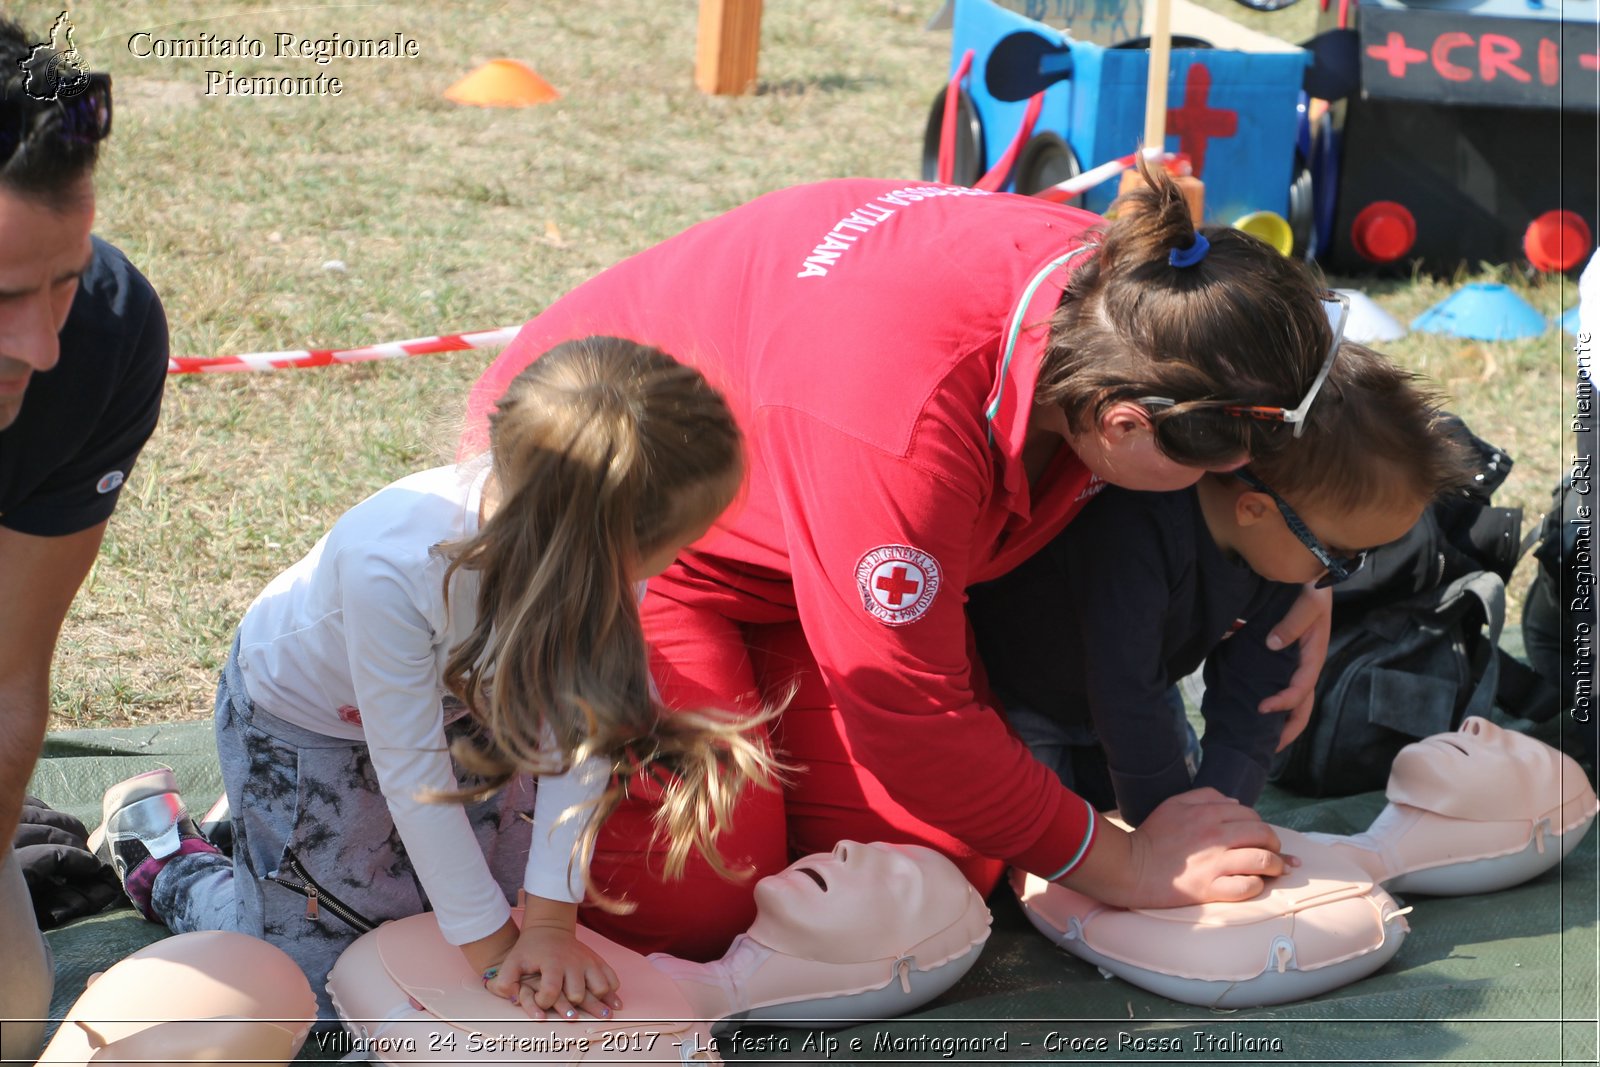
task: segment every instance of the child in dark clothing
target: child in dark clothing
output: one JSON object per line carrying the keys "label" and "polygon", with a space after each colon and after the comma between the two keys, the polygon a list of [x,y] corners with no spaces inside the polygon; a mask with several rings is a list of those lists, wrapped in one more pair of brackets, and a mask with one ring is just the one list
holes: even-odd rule
{"label": "child in dark clothing", "polygon": [[[1285,743],[1286,713],[1258,711],[1263,699],[1283,689],[1298,662],[1293,650],[1271,650],[1264,641],[1306,583],[1333,584],[1359,569],[1366,550],[1404,535],[1434,496],[1465,483],[1466,463],[1441,426],[1432,398],[1382,356],[1348,341],[1338,351],[1323,402],[1311,412],[1315,431],[1236,471],[1209,474],[1190,490],[1150,494],[1109,488],[1048,546],[1007,576],[972,590],[968,613],[994,688],[1019,736],[1072,789],[1135,826],[1166,798],[1206,785],[1249,805],[1259,797],[1273,753]],[[1198,768],[1193,765],[1192,735],[1171,687],[1203,663],[1206,691],[1201,710],[1205,727]]]}
{"label": "child in dark clothing", "polygon": [[[1301,591],[1298,585],[1267,581],[1224,551],[1206,525],[1201,495],[1228,493],[1220,478],[1209,476],[1191,490],[1145,494],[1110,487],[1052,543],[1008,576],[972,591],[969,609],[982,655],[1011,724],[1040,760],[1103,811],[1114,807],[1134,826],[1164,799],[1193,787],[1209,786],[1248,805],[1258,796],[1287,712],[1261,714],[1255,709],[1262,699],[1284,688],[1298,661],[1294,649],[1268,650],[1264,639]],[[1205,737],[1198,774],[1189,762],[1187,723],[1168,695],[1174,683],[1205,662]],[[1063,605],[1065,610],[1039,611],[1041,604]]]}

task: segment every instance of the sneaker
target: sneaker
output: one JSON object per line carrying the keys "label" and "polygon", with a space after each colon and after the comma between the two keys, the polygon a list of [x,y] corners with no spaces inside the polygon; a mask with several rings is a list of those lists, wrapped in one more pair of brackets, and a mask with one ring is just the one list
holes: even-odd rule
{"label": "sneaker", "polygon": [[181,798],[172,770],[162,768],[135,776],[110,788],[102,800],[103,823],[88,838],[89,849],[113,867],[135,907],[148,919],[159,921],[151,909],[151,894],[156,875],[173,857],[190,853],[219,851],[204,839]]}

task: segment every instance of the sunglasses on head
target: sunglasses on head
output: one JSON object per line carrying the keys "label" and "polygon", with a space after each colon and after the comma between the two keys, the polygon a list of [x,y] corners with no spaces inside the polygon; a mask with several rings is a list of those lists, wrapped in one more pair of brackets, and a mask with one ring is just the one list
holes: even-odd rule
{"label": "sunglasses on head", "polygon": [[1292,424],[1294,438],[1302,436],[1312,404],[1328,378],[1341,345],[1350,310],[1349,300],[1346,295],[1335,291],[1323,291],[1322,296],[1323,308],[1329,319],[1332,335],[1331,345],[1319,370],[1306,395],[1294,410],[1271,406],[1237,405],[1226,406],[1223,410],[1228,414],[1262,420]]}
{"label": "sunglasses on head", "polygon": [[64,82],[61,96],[53,100],[40,100],[30,97],[15,84],[5,86],[0,92],[0,167],[7,163],[36,124],[41,113],[54,108],[60,117],[50,134],[72,144],[84,145],[97,143],[110,135],[112,122],[111,75],[94,71]]}
{"label": "sunglasses on head", "polygon": [[1245,418],[1262,422],[1291,425],[1296,438],[1302,436],[1311,407],[1326,382],[1341,345],[1350,310],[1349,297],[1334,291],[1324,291],[1321,295],[1324,312],[1328,317],[1332,333],[1331,343],[1319,370],[1303,399],[1293,409],[1263,405],[1216,404],[1187,408],[1164,415],[1160,409],[1175,409],[1180,403],[1172,398],[1151,396],[1137,398],[1137,402],[1153,411],[1155,428],[1164,450],[1175,458],[1218,458],[1217,450],[1231,445],[1236,454],[1244,445],[1235,425],[1232,429],[1217,420]]}
{"label": "sunglasses on head", "polygon": [[1283,427],[1277,425],[1242,419],[1225,411],[1222,404],[1211,402],[1191,402],[1179,405],[1165,398],[1144,397],[1137,400],[1148,409],[1152,429],[1162,454],[1183,466],[1213,468],[1241,461],[1241,457],[1265,454],[1273,450],[1272,440]]}
{"label": "sunglasses on head", "polygon": [[1245,467],[1229,472],[1251,488],[1272,498],[1290,530],[1326,569],[1326,574],[1316,582],[1316,588],[1325,588],[1346,581],[1362,568],[1368,555],[1367,549],[1350,556],[1336,556],[1312,533],[1304,522],[1287,502]]}

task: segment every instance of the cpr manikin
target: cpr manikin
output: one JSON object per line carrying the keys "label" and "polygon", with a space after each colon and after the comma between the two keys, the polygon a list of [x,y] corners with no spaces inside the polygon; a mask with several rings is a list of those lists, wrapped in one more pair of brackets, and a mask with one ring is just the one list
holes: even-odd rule
{"label": "cpr manikin", "polygon": [[1596,797],[1579,765],[1549,745],[1474,717],[1455,732],[1436,735],[1405,747],[1394,761],[1386,793],[1389,803],[1365,833],[1344,837],[1277,829],[1285,851],[1302,861],[1249,901],[1155,910],[1114,909],[1028,874],[1012,879],[1029,921],[1064,949],[1133,984],[1178,1001],[1220,1008],[1261,1006],[1306,998],[1357,980],[1378,969],[1397,952],[1408,929],[1404,909],[1385,890],[1461,896],[1507,888],[1549,869],[1574,848],[1596,814]]}
{"label": "cpr manikin", "polygon": [[[356,941],[334,967],[328,986],[356,1050],[379,1062],[720,1062],[713,1040],[716,1026],[735,1021],[847,1021],[904,1015],[946,990],[970,969],[989,933],[989,913],[978,895],[945,857],[921,847],[843,842],[832,854],[808,857],[757,884],[758,918],[719,961],[701,964],[659,955],[646,958],[581,928],[578,934],[619,972],[624,1007],[611,1019],[535,1023],[524,1009],[490,994],[427,913],[386,924]],[[1267,1005],[1313,996],[1366,976],[1396,954],[1407,929],[1403,909],[1385,890],[1454,895],[1505,889],[1549,869],[1574,848],[1595,816],[1597,799],[1578,765],[1546,744],[1473,717],[1459,729],[1410,745],[1396,757],[1387,791],[1389,804],[1366,832],[1348,837],[1278,830],[1286,850],[1302,861],[1249,901],[1160,910],[1114,909],[1028,875],[1013,880],[1032,924],[1069,951],[1142,988],[1185,1002],[1220,1007]],[[241,934],[182,934],[141,950],[108,971],[75,1004],[39,1063],[82,1064],[119,1061],[284,1063],[296,1053],[316,1010],[304,977],[279,950]],[[166,1025],[178,1010],[209,1025]]]}
{"label": "cpr manikin", "polygon": [[988,934],[989,911],[968,881],[940,854],[918,846],[843,842],[830,854],[813,855],[758,883],[754,893],[758,913],[748,932],[737,937],[722,959],[704,965],[657,954],[650,961],[672,978],[704,1018],[721,1021],[807,1019],[862,1020],[895,1017],[941,994],[969,969]]}
{"label": "cpr manikin", "polygon": [[75,1002],[37,1063],[77,1066],[106,1063],[182,1063],[283,1065],[295,1057],[316,1017],[316,1000],[302,971],[283,951],[263,941],[234,932],[198,932],[171,937],[141,949],[90,980],[87,990]]}
{"label": "cpr manikin", "polygon": [[947,858],[921,846],[842,842],[832,853],[808,857],[757,883],[757,919],[717,962],[696,963],[658,954],[647,958],[580,927],[579,938],[602,954],[619,975],[623,1007],[609,1019],[582,1018],[574,1022],[534,1022],[524,1009],[488,993],[457,950],[445,943],[431,914],[387,923],[359,939],[342,955],[328,979],[335,1008],[374,1061],[390,1063],[435,1062],[452,1056],[470,1062],[721,1062],[713,1034],[719,1025],[737,1021],[888,1019],[914,1009],[948,989],[972,966],[989,934],[990,915],[981,898]]}

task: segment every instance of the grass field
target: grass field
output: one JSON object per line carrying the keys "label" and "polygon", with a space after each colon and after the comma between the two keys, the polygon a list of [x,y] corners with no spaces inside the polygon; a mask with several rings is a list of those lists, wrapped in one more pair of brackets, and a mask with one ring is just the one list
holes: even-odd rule
{"label": "grass field", "polygon": [[[99,168],[99,233],[123,247],[163,294],[178,356],[338,346],[517,324],[607,264],[759,194],[787,184],[848,175],[915,177],[927,106],[947,67],[949,35],[922,30],[938,3],[832,0],[765,5],[759,92],[740,98],[707,98],[692,87],[697,4],[490,2],[301,5],[99,1],[69,4],[85,61],[116,77],[116,129]],[[54,727],[121,725],[208,716],[217,668],[242,610],[271,576],[305,552],[342,510],[393,478],[449,456],[464,394],[493,353],[471,352],[355,367],[171,379],[162,424],[125,491],[98,564],[74,606],[61,640],[54,681]],[[1501,500],[1541,513],[1560,466],[1562,336],[1553,332],[1531,342],[1481,345],[1415,334],[1390,349],[1403,363],[1438,380],[1472,426],[1518,460]],[[556,103],[522,111],[461,108],[442,100],[442,89],[479,63],[503,55],[525,60],[564,94]],[[381,37],[400,32],[418,41],[418,58],[312,61],[273,57],[274,35]],[[288,98],[205,95],[208,68],[248,75],[338,76],[342,95]],[[264,40],[264,59],[140,57],[151,41],[200,35]],[[1466,277],[1368,286],[1378,300],[1405,321],[1447,294]],[[1293,40],[1305,36],[1314,13],[1310,2],[1250,24]],[[1509,278],[1548,316],[1572,299],[1571,286]],[[41,35],[62,5],[27,0],[11,12]]]}

